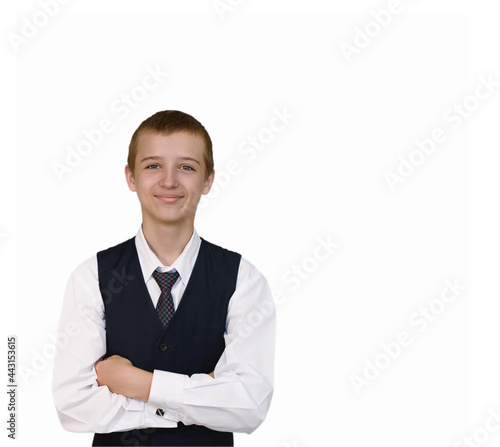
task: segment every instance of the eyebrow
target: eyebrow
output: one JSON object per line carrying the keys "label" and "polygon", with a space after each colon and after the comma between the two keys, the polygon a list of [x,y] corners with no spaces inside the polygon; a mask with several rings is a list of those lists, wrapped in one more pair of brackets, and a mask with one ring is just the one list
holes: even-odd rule
{"label": "eyebrow", "polygon": [[162,158],[158,156],[148,156],[144,158],[140,161],[141,163],[148,160],[158,160]]}
{"label": "eyebrow", "polygon": [[[143,163],[144,161],[153,160],[160,160],[164,157],[158,156],[147,156],[140,161],[140,163]],[[185,156],[183,157],[179,157],[181,161],[182,160],[191,161],[201,166],[201,164],[197,159],[190,157]]]}
{"label": "eyebrow", "polygon": [[195,163],[198,163],[196,164],[201,165],[199,161],[197,159],[190,157],[184,156],[186,157],[180,157],[181,160],[192,161]]}

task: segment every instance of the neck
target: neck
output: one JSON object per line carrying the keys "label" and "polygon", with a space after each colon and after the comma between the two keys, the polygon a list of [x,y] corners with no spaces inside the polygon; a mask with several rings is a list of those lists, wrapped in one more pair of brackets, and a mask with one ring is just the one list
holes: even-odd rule
{"label": "neck", "polygon": [[149,246],[164,266],[171,266],[182,252],[192,236],[194,229],[194,225],[186,226],[165,226],[151,225],[147,222],[142,222],[142,229],[146,240]]}

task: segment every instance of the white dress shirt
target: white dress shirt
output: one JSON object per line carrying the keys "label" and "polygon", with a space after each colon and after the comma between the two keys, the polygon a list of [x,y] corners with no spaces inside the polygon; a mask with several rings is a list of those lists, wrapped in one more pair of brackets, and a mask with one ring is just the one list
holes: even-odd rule
{"label": "white dress shirt", "polygon": [[[266,278],[251,264],[242,257],[239,267],[235,292],[229,302],[224,339],[225,349],[214,370],[215,379],[206,374],[185,375],[155,369],[148,402],[113,393],[105,386],[98,386],[94,365],[106,352],[106,328],[104,306],[98,283],[97,257],[93,256],[75,269],[68,280],[58,330],[63,334],[67,327],[77,328],[64,346],[59,347],[54,361],[53,384],[54,401],[62,426],[69,431],[103,433],[153,427],[175,428],[178,423],[203,425],[214,430],[251,433],[265,418],[272,398],[274,361],[275,309],[272,297]],[[190,277],[201,243],[196,230],[181,254],[171,266],[163,266],[148,244],[140,227],[135,242],[145,283],[155,307],[161,292],[152,274],[155,269],[163,271],[177,270],[180,276],[171,291],[175,308],[178,306]],[[158,407],[164,410],[163,417],[156,414]]]}

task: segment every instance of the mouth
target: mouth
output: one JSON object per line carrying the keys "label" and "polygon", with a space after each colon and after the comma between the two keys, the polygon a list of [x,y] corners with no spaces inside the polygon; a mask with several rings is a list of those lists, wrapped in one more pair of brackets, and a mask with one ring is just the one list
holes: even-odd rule
{"label": "mouth", "polygon": [[155,197],[164,203],[166,203],[171,204],[176,202],[183,198],[183,196],[178,194],[156,194]]}

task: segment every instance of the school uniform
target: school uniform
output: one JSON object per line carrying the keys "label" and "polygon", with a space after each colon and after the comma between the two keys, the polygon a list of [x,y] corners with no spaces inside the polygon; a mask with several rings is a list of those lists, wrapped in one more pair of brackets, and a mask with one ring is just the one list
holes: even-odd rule
{"label": "school uniform", "polygon": [[[135,237],[99,253],[82,264],[72,273],[66,289],[59,330],[63,332],[69,326],[74,333],[58,351],[54,363],[53,393],[60,421],[70,431],[95,433],[93,445],[233,445],[233,432],[251,433],[265,418],[272,398],[274,357],[275,311],[272,296],[265,278],[254,266],[239,255],[200,238],[195,231],[181,254],[170,267],[162,265],[145,240],[141,226]],[[134,366],[154,373],[148,402],[111,393],[106,386],[97,386],[94,364],[97,360],[116,354],[129,359]],[[179,276],[171,290],[175,312],[167,327],[163,328],[155,308],[162,291],[153,276],[154,270],[177,272]],[[208,376],[214,370],[215,378]]]}

